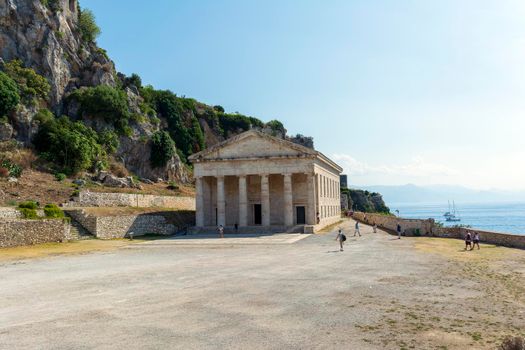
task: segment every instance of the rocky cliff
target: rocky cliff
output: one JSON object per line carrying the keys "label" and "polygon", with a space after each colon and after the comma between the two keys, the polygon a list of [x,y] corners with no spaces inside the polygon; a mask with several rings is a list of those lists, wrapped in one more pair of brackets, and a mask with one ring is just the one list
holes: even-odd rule
{"label": "rocky cliff", "polygon": [[390,209],[386,205],[380,193],[378,193],[355,189],[342,189],[342,193],[347,193],[349,200],[348,207],[356,211],[366,212],[373,213],[390,213]]}
{"label": "rocky cliff", "polygon": [[[191,179],[185,160],[188,155],[250,128],[257,128],[279,137],[288,138],[285,127],[278,121],[264,123],[257,119],[239,114],[227,114],[221,106],[210,106],[191,99],[178,97],[170,91],[158,91],[151,87],[142,87],[140,77],[135,75],[128,77],[115,71],[115,66],[103,49],[97,46],[94,34],[86,35],[84,18],[87,12],[81,9],[77,0],[0,0],[0,70],[10,73],[5,67],[19,61],[18,76],[11,71],[11,78],[23,86],[27,68],[33,70],[37,76],[43,76],[49,84],[49,91],[39,97],[21,98],[20,102],[8,115],[7,119],[0,115],[0,141],[15,139],[26,147],[32,147],[37,134],[41,143],[35,148],[49,159],[56,163],[55,172],[66,168],[72,171],[71,160],[64,157],[57,148],[46,148],[46,136],[50,141],[56,137],[57,128],[64,128],[65,140],[72,135],[80,139],[80,143],[94,143],[93,148],[82,151],[92,157],[73,169],[94,171],[107,163],[102,157],[121,164],[130,172],[141,178],[171,180],[187,182]],[[109,132],[119,139],[110,147],[106,145],[95,134],[91,139],[76,135],[80,127],[62,122],[49,121],[52,113],[57,119],[63,115],[74,121],[80,121],[89,128],[79,131],[84,135],[92,129],[99,135]],[[150,155],[158,149],[165,153],[162,164],[151,165]],[[313,148],[313,139],[299,135],[288,139]],[[169,142],[159,145],[153,144],[162,132],[168,133],[173,140],[173,145]],[[47,134],[42,135],[42,126],[47,123]],[[86,25],[96,26],[88,17]],[[109,89],[96,89],[106,85]]]}
{"label": "rocky cliff", "polygon": [[26,67],[30,67],[49,80],[51,88],[48,103],[57,113],[61,113],[62,101],[65,95],[73,89],[83,86],[93,86],[101,84],[116,85],[114,64],[95,43],[82,40],[78,25],[79,15],[79,7],[76,0],[58,0],[52,1],[30,0],[0,0],[0,48],[1,58],[5,61],[20,59]]}

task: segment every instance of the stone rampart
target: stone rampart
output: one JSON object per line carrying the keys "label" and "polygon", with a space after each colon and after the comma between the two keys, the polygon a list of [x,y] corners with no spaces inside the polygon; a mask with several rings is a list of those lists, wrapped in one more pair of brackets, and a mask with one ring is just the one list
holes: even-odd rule
{"label": "stone rampart", "polygon": [[195,198],[193,197],[162,196],[141,194],[119,193],[104,193],[85,191],[81,191],[77,199],[71,202],[65,203],[63,207],[136,207],[147,208],[152,207],[173,208],[181,210],[195,210]]}
{"label": "stone rampart", "polygon": [[1,248],[55,242],[62,242],[72,239],[70,231],[70,225],[68,221],[59,219],[37,220],[13,219],[0,221],[0,246]]}
{"label": "stone rampart", "polygon": [[420,220],[418,219],[405,219],[394,216],[358,212],[354,212],[353,218],[361,222],[371,225],[376,223],[378,227],[385,229],[393,233],[396,231],[397,223],[400,223],[404,234],[408,236],[423,235],[446,238],[464,239],[468,232],[475,233],[479,233],[481,242],[503,246],[516,248],[525,249],[525,235],[519,235],[486,231],[473,228],[455,227],[443,227],[436,225],[433,219]]}

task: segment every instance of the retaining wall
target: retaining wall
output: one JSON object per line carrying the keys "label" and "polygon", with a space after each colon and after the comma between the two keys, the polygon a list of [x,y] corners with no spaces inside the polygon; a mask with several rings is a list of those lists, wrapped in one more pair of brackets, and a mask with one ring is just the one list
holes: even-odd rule
{"label": "retaining wall", "polygon": [[70,225],[68,221],[59,219],[37,220],[13,219],[11,220],[0,221],[0,246],[1,248],[36,244],[54,242],[62,242],[72,239],[70,229]]}
{"label": "retaining wall", "polygon": [[525,249],[525,235],[519,235],[486,231],[473,228],[453,227],[441,227],[435,224],[433,219],[420,220],[416,219],[405,219],[392,216],[383,215],[358,212],[354,212],[353,218],[361,222],[371,225],[376,223],[378,227],[386,229],[392,232],[396,231],[398,221],[399,222],[405,235],[412,236],[417,234],[417,229],[419,229],[419,235],[424,235],[438,237],[464,239],[467,232],[475,233],[479,233],[481,242],[515,248]]}
{"label": "retaining wall", "polygon": [[[84,209],[77,210],[67,210],[67,213],[93,235],[100,239],[106,239],[123,238],[127,236],[132,232],[134,236],[138,236],[148,234],[171,235],[176,233],[180,228],[194,225],[194,211],[166,212],[160,212],[131,215],[118,215],[98,216],[90,214]],[[176,215],[176,218],[171,217]]]}
{"label": "retaining wall", "polygon": [[163,196],[152,195],[121,193],[104,193],[85,191],[81,191],[77,199],[71,202],[65,203],[63,207],[137,207],[146,208],[151,207],[174,208],[181,210],[195,210],[196,206],[194,197]]}

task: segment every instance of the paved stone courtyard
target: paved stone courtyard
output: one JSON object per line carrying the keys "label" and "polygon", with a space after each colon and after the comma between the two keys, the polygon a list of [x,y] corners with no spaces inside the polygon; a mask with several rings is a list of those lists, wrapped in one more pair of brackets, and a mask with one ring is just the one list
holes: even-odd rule
{"label": "paved stone courtyard", "polygon": [[[280,235],[256,237],[192,237],[144,242],[113,251],[4,262],[0,262],[0,349],[410,349],[493,349],[505,334],[518,334],[525,329],[524,273],[525,252],[511,249],[483,247],[482,251],[463,253],[460,241],[408,238],[399,240],[382,232],[373,235],[369,227],[364,227],[361,238],[349,237],[345,251],[339,252],[334,233],[319,235]],[[353,223],[347,222],[343,226],[348,233]]]}

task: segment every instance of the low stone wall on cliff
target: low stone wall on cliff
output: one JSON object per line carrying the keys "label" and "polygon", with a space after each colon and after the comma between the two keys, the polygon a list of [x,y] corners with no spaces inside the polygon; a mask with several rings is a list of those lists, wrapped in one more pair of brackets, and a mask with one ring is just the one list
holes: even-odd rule
{"label": "low stone wall on cliff", "polygon": [[356,220],[370,225],[377,224],[378,227],[395,232],[399,222],[405,235],[410,236],[417,235],[417,231],[421,235],[446,238],[464,239],[468,232],[475,233],[479,233],[481,242],[515,248],[525,249],[525,235],[519,235],[486,231],[480,230],[474,228],[454,227],[443,227],[436,225],[433,219],[420,220],[418,219],[405,219],[394,216],[358,212],[354,212],[353,217]]}
{"label": "low stone wall on cliff", "polygon": [[375,223],[378,227],[396,232],[398,222],[401,225],[402,231],[405,235],[417,235],[419,231],[419,235],[431,235],[435,224],[433,219],[420,220],[416,219],[405,219],[390,215],[386,215],[370,213],[354,212],[352,217],[361,222],[371,225]]}
{"label": "low stone wall on cliff", "polygon": [[136,207],[147,208],[151,207],[172,208],[183,210],[195,210],[196,207],[195,198],[193,197],[162,196],[152,195],[121,193],[104,193],[85,191],[81,191],[77,199],[71,202],[65,203],[63,207]]}
{"label": "low stone wall on cliff", "polygon": [[70,225],[67,220],[57,219],[34,220],[16,219],[0,220],[0,246],[1,248],[55,242],[64,242],[72,239],[70,229]]}

